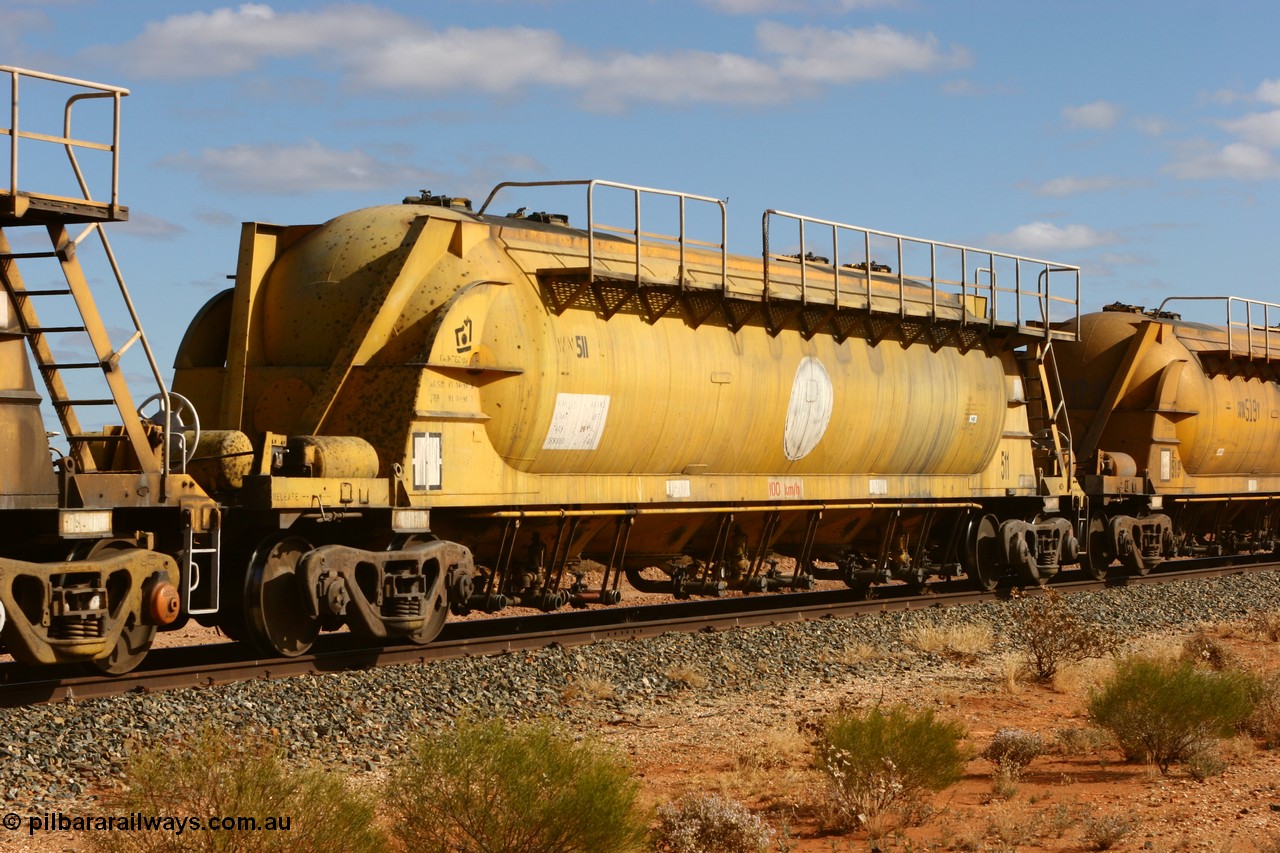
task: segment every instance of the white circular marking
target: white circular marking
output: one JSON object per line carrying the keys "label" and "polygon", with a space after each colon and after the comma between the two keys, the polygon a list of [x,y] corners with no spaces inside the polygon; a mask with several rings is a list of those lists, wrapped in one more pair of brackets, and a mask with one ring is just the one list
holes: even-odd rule
{"label": "white circular marking", "polygon": [[823,364],[816,358],[808,356],[801,360],[796,372],[788,406],[784,434],[784,453],[789,460],[795,461],[803,458],[814,449],[823,436],[830,421],[833,405],[833,388],[831,380]]}

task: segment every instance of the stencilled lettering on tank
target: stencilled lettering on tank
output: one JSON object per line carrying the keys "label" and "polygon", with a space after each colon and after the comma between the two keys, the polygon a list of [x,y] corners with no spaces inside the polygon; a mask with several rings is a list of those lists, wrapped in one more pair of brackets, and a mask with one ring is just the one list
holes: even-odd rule
{"label": "stencilled lettering on tank", "polygon": [[561,352],[571,357],[579,359],[586,359],[592,357],[593,351],[587,335],[581,334],[562,335],[557,338],[557,345]]}
{"label": "stencilled lettering on tank", "polygon": [[414,490],[441,490],[443,466],[442,451],[442,433],[436,432],[425,433],[416,431],[412,436],[412,466]]}
{"label": "stencilled lettering on tank", "polygon": [[830,377],[824,365],[816,357],[806,356],[800,362],[794,378],[785,421],[783,448],[787,459],[793,461],[802,459],[814,449],[824,435],[832,415],[834,392]]}
{"label": "stencilled lettering on tank", "polygon": [[769,477],[767,484],[767,495],[769,499],[779,499],[798,500],[804,498],[803,479],[795,477]]}
{"label": "stencilled lettering on tank", "polygon": [[596,450],[604,431],[611,399],[609,395],[558,393],[551,423],[543,446],[543,450]]}

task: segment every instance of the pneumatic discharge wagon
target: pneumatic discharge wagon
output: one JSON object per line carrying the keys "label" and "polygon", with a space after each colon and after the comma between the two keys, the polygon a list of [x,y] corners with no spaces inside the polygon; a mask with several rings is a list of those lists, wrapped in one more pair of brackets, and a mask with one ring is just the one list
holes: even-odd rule
{"label": "pneumatic discharge wagon", "polygon": [[[1040,585],[1072,565],[1093,576],[1146,572],[1172,557],[1275,550],[1280,471],[1280,307],[1248,299],[1216,298],[1221,324],[1185,323],[1177,313],[1118,305],[1080,315],[1080,268],[772,210],[762,215],[762,251],[749,257],[728,252],[728,206],[716,198],[596,180],[500,184],[483,204],[427,192],[311,225],[244,224],[234,284],[198,310],[180,343],[171,384],[157,366],[103,228],[129,216],[118,198],[120,88],[3,66],[14,96],[8,128],[10,176],[0,202],[0,590],[3,652],[26,664],[85,662],[110,674],[137,667],[158,633],[197,619],[274,656],[306,653],[320,632],[345,628],[371,644],[432,641],[450,613],[616,604],[629,588],[686,596],[807,589],[819,578],[840,578],[861,595],[881,584],[967,578],[975,586]],[[69,90],[60,130],[39,132],[19,123],[19,91]],[[73,192],[31,191],[18,167],[41,146],[62,154]],[[104,108],[105,140],[73,136],[72,113]],[[530,210],[538,198],[570,196],[586,207],[582,219]],[[113,295],[134,327],[116,341],[97,302]],[[109,263],[111,286],[92,285],[84,267],[89,250]],[[84,159],[99,157],[105,190],[95,188]]]}

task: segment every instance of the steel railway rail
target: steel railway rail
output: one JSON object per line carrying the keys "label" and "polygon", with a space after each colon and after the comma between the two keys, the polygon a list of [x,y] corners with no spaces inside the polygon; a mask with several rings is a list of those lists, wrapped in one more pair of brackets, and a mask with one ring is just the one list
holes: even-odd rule
{"label": "steel railway rail", "polygon": [[695,632],[925,608],[957,606],[1008,597],[1012,594],[1036,595],[1050,589],[1065,593],[1104,589],[1113,586],[1166,583],[1280,569],[1276,554],[1180,560],[1176,567],[1155,573],[1094,580],[1082,573],[1049,587],[1005,587],[992,591],[965,589],[962,584],[935,584],[920,595],[906,585],[881,587],[871,599],[846,590],[748,596],[451,622],[436,641],[428,645],[404,645],[373,648],[355,646],[349,634],[329,637],[311,653],[297,657],[258,658],[245,643],[225,643],[154,650],[140,670],[115,678],[0,664],[0,707],[76,701],[126,694],[221,685],[244,681],[353,670],[561,646],[580,646],[603,640],[652,637],[669,632]]}

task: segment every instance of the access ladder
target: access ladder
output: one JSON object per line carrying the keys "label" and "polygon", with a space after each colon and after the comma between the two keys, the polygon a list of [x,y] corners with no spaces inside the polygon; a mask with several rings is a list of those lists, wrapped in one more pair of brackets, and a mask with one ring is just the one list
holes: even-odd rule
{"label": "access ladder", "polygon": [[[168,393],[102,224],[128,220],[128,209],[118,203],[119,127],[121,99],[129,93],[125,89],[1,65],[0,74],[9,75],[12,95],[9,126],[0,128],[0,138],[9,137],[9,184],[0,188],[0,279],[61,424],[69,447],[68,462],[82,474],[105,468],[166,475],[170,466],[170,453],[155,454],[148,432],[155,427],[144,421],[132,399],[120,361],[126,351],[140,343],[157,384],[162,413],[170,411]],[[120,348],[113,344],[79,259],[78,248],[92,232],[98,235],[134,329]],[[19,182],[19,153],[41,143],[63,146],[81,196],[71,197],[26,191]],[[74,90],[65,103],[61,136],[34,132],[20,127],[19,86],[29,79],[68,85]],[[71,131],[72,109],[80,100],[108,99],[112,102],[111,141],[106,143],[74,138]],[[106,151],[110,158],[110,200],[95,201],[76,153],[78,149]],[[66,287],[27,288],[18,260],[57,259]],[[48,232],[49,250],[15,251],[5,228],[38,226]],[[83,429],[81,410],[90,407],[115,407],[120,428],[93,432]],[[65,324],[43,324],[36,304],[51,309],[45,315],[79,317]],[[169,417],[161,422],[162,446],[169,447],[182,435],[171,435]],[[92,358],[58,356],[79,347]],[[73,238],[67,229],[69,225],[86,226]],[[94,387],[98,393],[69,390],[69,384],[76,388]],[[72,303],[55,307],[56,300]]]}

